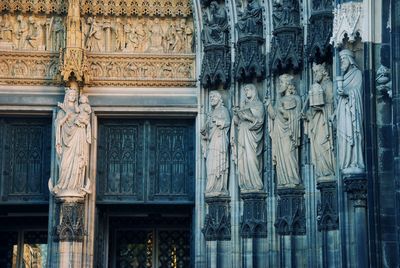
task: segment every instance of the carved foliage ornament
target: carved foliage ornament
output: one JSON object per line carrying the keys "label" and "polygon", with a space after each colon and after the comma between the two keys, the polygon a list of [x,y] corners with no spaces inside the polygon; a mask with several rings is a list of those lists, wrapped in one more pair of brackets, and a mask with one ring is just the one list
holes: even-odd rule
{"label": "carved foliage ornament", "polygon": [[350,42],[355,42],[358,33],[365,42],[366,40],[366,23],[364,14],[363,9],[363,2],[350,2],[348,3],[344,3],[336,7],[333,12],[334,16],[333,25],[333,34],[330,41],[336,48],[342,45],[345,38],[347,37]]}

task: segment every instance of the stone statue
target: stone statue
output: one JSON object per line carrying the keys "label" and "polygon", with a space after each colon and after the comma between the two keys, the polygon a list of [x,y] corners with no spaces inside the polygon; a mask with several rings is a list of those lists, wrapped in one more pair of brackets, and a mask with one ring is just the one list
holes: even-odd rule
{"label": "stone statue", "polygon": [[260,100],[255,86],[252,84],[246,84],[243,88],[245,99],[241,104],[240,108],[235,107],[233,110],[234,114],[233,122],[238,127],[237,150],[237,162],[239,177],[239,186],[242,193],[247,192],[257,192],[263,190],[262,171],[263,132],[265,112],[263,104]]}
{"label": "stone statue", "polygon": [[38,23],[32,15],[28,19],[28,33],[26,37],[25,48],[38,50],[44,50],[43,39],[44,35],[42,27],[39,22]]}
{"label": "stone statue", "polygon": [[157,18],[155,18],[153,22],[149,28],[150,36],[149,35],[150,44],[148,50],[148,52],[162,52],[163,50],[163,45],[162,47],[163,39],[163,30],[160,24],[160,20]]}
{"label": "stone statue", "polygon": [[115,51],[123,51],[125,48],[125,42],[124,25],[119,17],[117,18],[114,25],[113,26],[113,30],[115,34],[115,40],[116,44],[115,47]]}
{"label": "stone statue", "polygon": [[317,181],[329,181],[334,180],[335,172],[335,159],[333,149],[333,134],[331,122],[329,120],[333,114],[333,103],[334,99],[333,94],[333,85],[328,73],[324,65],[313,64],[314,83],[311,87],[308,97],[309,103],[309,109],[306,115],[305,127],[305,131],[310,140],[311,148],[311,159],[315,169]]}
{"label": "stone statue", "polygon": [[18,22],[16,34],[17,45],[16,45],[18,49],[24,49],[28,32],[28,28],[29,30],[28,24],[24,19],[22,15],[18,15],[17,18],[17,22]]}
{"label": "stone statue", "polygon": [[64,26],[63,21],[61,17],[57,17],[54,19],[54,23],[51,28],[52,36],[52,40],[53,40],[52,44],[54,52],[55,51],[59,51],[61,47],[62,49],[64,46]]}
{"label": "stone statue", "polygon": [[202,38],[205,45],[226,44],[227,40],[228,23],[226,11],[223,5],[219,5],[216,1],[212,1],[210,5],[210,18],[205,14],[204,18],[204,22],[205,26],[202,34]]}
{"label": "stone statue", "polygon": [[89,145],[91,142],[91,127],[90,120],[91,108],[88,99],[85,95],[81,95],[78,104],[77,97],[77,90],[68,87],[65,94],[64,102],[57,105],[61,108],[57,114],[55,125],[56,129],[56,150],[59,161],[59,177],[57,185],[53,188],[50,180],[49,185],[51,192],[58,196],[72,196],[83,197],[85,193],[89,193],[90,182],[88,178],[85,186],[85,178],[89,157]]}
{"label": "stone statue", "polygon": [[364,172],[365,168],[363,154],[363,124],[362,73],[356,64],[353,53],[349,50],[345,49],[340,52],[341,69],[344,76],[337,77],[338,88],[337,91],[339,98],[336,112],[337,128],[338,161],[342,174],[359,174]]}
{"label": "stone statue", "polygon": [[103,29],[101,25],[97,22],[95,18],[89,17],[87,20],[89,25],[90,25],[89,29],[89,33],[87,35],[86,46],[89,51],[101,51],[102,47],[101,42],[103,38],[103,32],[102,34]]}
{"label": "stone statue", "polygon": [[273,107],[269,99],[266,100],[267,111],[269,115],[269,131],[272,142],[272,151],[273,163],[276,168],[277,182],[277,186],[281,188],[289,188],[298,186],[301,182],[299,171],[299,160],[298,160],[300,141],[300,126],[301,100],[297,93],[292,81],[294,77],[288,74],[279,75],[279,86],[278,93],[279,93],[276,105]]}
{"label": "stone statue", "polygon": [[391,77],[390,60],[390,47],[387,45],[382,45],[381,50],[381,64],[376,73],[376,86],[377,90],[381,93],[381,96],[386,96],[390,98],[392,98],[392,81]]}
{"label": "stone statue", "polygon": [[238,17],[238,21],[237,26],[241,35],[254,35],[254,34],[263,36],[262,35],[262,31],[263,27],[262,20],[262,9],[260,5],[257,0],[248,0],[247,6],[246,7],[243,12],[239,12]]}
{"label": "stone statue", "polygon": [[11,20],[10,19],[11,17],[7,14],[2,15],[4,16],[0,16],[0,40],[2,40],[6,42],[12,42],[13,29]]}
{"label": "stone statue", "polygon": [[205,193],[206,197],[213,196],[224,196],[228,195],[227,182],[228,182],[229,162],[228,149],[229,141],[228,134],[230,126],[230,118],[229,113],[223,102],[222,98],[219,92],[215,91],[211,91],[209,96],[211,105],[213,110],[201,132],[203,143],[204,156],[206,159],[207,181]]}

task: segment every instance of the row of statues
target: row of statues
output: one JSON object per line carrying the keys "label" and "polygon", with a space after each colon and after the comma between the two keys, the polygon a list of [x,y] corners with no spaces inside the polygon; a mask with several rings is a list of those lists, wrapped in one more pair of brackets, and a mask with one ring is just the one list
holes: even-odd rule
{"label": "row of statues", "polygon": [[[89,17],[86,19],[82,19],[82,29],[84,46],[88,51],[97,52],[117,52],[158,53],[192,53],[194,31],[192,22],[185,18],[152,19],[120,18],[103,18]],[[12,16],[8,14],[0,15],[0,49],[5,49],[51,51],[58,51],[65,46],[66,35],[65,20],[61,17],[53,17],[49,18],[45,16],[31,15],[24,15]],[[72,25],[80,27],[79,22]]]}
{"label": "row of statues", "polygon": [[[206,196],[223,196],[228,194],[229,158],[229,142],[231,146],[231,156],[237,167],[238,183],[242,193],[251,192],[259,192],[263,190],[262,169],[264,128],[265,114],[268,114],[268,131],[272,141],[272,158],[275,168],[278,188],[293,188],[301,186],[302,182],[300,171],[301,124],[303,120],[304,130],[310,140],[311,160],[315,170],[317,181],[334,181],[337,175],[336,166],[336,158],[340,172],[344,176],[355,174],[362,174],[365,170],[363,155],[363,126],[362,89],[362,74],[355,62],[353,53],[347,49],[340,51],[341,67],[343,76],[337,77],[337,106],[334,110],[334,99],[333,84],[324,65],[314,63],[313,70],[314,82],[311,86],[304,105],[295,88],[292,75],[286,74],[279,76],[279,84],[276,101],[266,97],[264,104],[260,101],[256,87],[252,84],[247,84],[242,88],[244,100],[239,107],[233,107],[232,112],[233,116],[232,120],[219,91],[211,91],[209,96],[212,110],[204,127],[201,131],[207,173]],[[335,146],[334,132],[336,128],[336,146]]]}

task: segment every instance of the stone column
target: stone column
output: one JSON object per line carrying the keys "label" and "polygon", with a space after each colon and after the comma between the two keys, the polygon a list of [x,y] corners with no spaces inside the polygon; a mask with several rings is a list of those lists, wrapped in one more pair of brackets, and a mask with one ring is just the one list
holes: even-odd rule
{"label": "stone column", "polygon": [[353,201],[354,213],[354,217],[353,232],[355,233],[356,251],[356,267],[368,267],[368,249],[367,226],[367,179],[365,174],[355,174],[353,175],[349,175],[343,176],[344,188],[345,192],[347,193],[348,199]]}
{"label": "stone column", "polygon": [[58,220],[57,225],[54,230],[54,240],[59,243],[58,256],[58,267],[63,268],[78,268],[82,267],[83,239],[85,234],[84,225],[84,217],[85,213],[84,204],[84,198],[71,196],[56,197],[56,208]]}

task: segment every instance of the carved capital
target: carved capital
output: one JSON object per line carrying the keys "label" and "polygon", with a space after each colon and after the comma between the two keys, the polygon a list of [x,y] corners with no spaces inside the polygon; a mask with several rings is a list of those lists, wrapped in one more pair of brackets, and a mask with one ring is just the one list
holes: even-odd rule
{"label": "carved capital", "polygon": [[231,233],[230,210],[230,197],[212,197],[206,198],[206,202],[208,205],[208,212],[205,218],[204,229],[203,227],[202,231],[207,241],[226,240],[231,240]]}
{"label": "carved capital", "polygon": [[230,83],[230,75],[231,61],[230,50],[228,46],[220,45],[215,45],[213,46],[209,46],[204,49],[204,53],[201,73],[200,78],[201,83],[204,88],[216,88],[220,83],[225,87],[223,88],[228,88]]}
{"label": "carved capital", "polygon": [[247,238],[254,238],[267,237],[267,219],[266,200],[266,193],[242,193],[241,197],[243,200],[243,214],[241,222],[240,233],[242,237]]}
{"label": "carved capital", "polygon": [[277,233],[280,235],[305,235],[306,233],[305,203],[304,196],[304,188],[285,188],[281,189],[278,189],[278,197],[279,195],[277,210],[277,215],[276,220],[274,225],[277,229]]}

